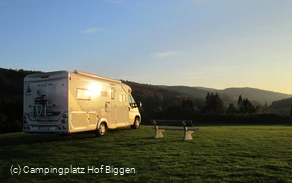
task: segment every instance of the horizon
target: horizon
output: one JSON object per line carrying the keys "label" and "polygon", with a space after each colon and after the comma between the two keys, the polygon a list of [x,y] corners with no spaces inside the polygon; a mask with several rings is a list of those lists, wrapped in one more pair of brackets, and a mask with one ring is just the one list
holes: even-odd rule
{"label": "horizon", "polygon": [[292,26],[290,22],[292,1],[284,0],[279,2],[270,0],[257,2],[251,0],[235,2],[230,0],[215,1],[211,0],[156,1],[112,0],[63,1],[51,0],[38,1],[34,0],[20,1],[14,0],[0,0],[0,20],[3,27],[0,31],[0,58],[1,62],[0,67],[5,68],[32,70],[37,70],[47,72],[57,70],[80,70],[98,75],[154,85],[201,87],[220,90],[228,88],[246,87],[292,95],[292,87],[288,82],[292,65]]}
{"label": "horizon", "polygon": [[[199,89],[203,90],[208,89],[214,90],[218,90],[233,89],[233,88],[238,89],[242,89],[247,88],[251,89],[262,90],[264,91],[277,93],[281,94],[292,95],[292,92],[291,94],[268,90],[260,88],[255,88],[247,86],[232,86],[224,88],[214,88],[202,86],[197,86],[179,85],[166,85],[160,84],[144,83],[140,83],[135,81],[122,79],[112,78],[109,79],[113,79],[123,81],[135,83],[140,84],[156,86],[161,86],[176,87],[190,87]],[[7,69],[7,70],[11,69],[17,71],[21,69],[4,68],[0,68],[1,69]],[[34,71],[39,72],[35,70],[24,70],[27,71]],[[106,77],[108,76],[99,75],[99,76]],[[51,71],[49,72],[53,72],[55,71]],[[88,74],[92,74],[94,73],[90,73]],[[44,71],[39,71],[41,72],[43,72]],[[72,70],[71,72],[73,72]],[[84,72],[83,70],[82,72]]]}

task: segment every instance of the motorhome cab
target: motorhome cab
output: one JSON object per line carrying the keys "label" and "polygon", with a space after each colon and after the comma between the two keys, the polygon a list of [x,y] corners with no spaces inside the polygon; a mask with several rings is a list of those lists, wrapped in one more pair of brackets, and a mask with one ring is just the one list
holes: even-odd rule
{"label": "motorhome cab", "polygon": [[107,129],[114,129],[120,127],[130,126],[135,129],[139,128],[141,121],[141,117],[138,108],[141,104],[136,104],[134,99],[131,94],[132,91],[130,87],[120,81],[78,71],[71,72],[65,71],[57,71],[55,72],[39,73],[28,75],[24,78],[24,104],[23,127],[23,131],[29,133],[54,133],[65,134],[88,131],[94,131],[99,136],[103,136]]}

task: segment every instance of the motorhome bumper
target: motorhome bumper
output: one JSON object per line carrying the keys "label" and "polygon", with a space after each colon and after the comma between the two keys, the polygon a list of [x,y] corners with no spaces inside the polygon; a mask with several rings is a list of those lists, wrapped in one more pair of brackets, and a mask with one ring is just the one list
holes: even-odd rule
{"label": "motorhome bumper", "polygon": [[66,127],[64,126],[39,126],[33,125],[29,125],[27,126],[23,126],[23,131],[26,132],[32,133],[39,132],[46,132],[53,133],[51,132],[58,133],[67,133],[68,131]]}

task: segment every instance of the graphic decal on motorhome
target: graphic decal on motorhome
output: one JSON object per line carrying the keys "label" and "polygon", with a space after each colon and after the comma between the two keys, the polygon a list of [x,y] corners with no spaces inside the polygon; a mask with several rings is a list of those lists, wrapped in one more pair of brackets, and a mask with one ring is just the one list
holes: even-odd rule
{"label": "graphic decal on motorhome", "polygon": [[26,94],[27,95],[31,95],[31,90],[30,85],[27,85]]}

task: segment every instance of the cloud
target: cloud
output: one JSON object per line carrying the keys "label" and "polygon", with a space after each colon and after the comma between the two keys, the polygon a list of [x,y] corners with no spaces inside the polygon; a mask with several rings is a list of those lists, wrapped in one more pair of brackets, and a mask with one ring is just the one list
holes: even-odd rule
{"label": "cloud", "polygon": [[121,4],[125,3],[126,0],[102,0],[105,2],[115,4]]}
{"label": "cloud", "polygon": [[81,32],[85,34],[90,34],[103,31],[106,31],[107,29],[100,28],[94,27],[92,28],[87,29]]}
{"label": "cloud", "polygon": [[155,56],[153,57],[159,58],[163,58],[176,55],[180,54],[180,52],[174,51],[168,51],[166,52],[159,52],[152,54]]}

